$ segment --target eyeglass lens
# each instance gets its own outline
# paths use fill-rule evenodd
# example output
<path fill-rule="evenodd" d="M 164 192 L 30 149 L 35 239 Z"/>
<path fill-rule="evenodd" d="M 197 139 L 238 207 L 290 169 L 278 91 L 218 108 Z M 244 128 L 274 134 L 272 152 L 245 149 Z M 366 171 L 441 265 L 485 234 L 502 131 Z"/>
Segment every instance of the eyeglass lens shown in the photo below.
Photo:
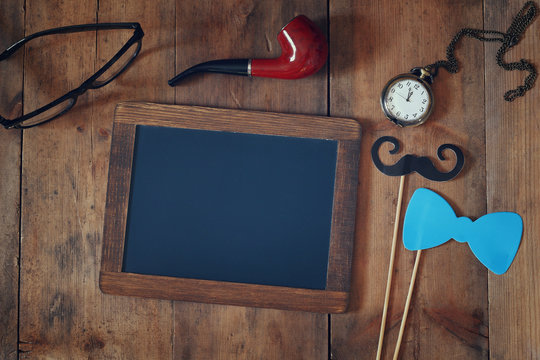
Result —
<path fill-rule="evenodd" d="M 45 111 L 34 116 L 20 123 L 17 127 L 24 128 L 32 127 L 47 121 L 51 120 L 57 116 L 61 115 L 64 112 L 70 109 L 75 103 L 75 99 L 69 98 Z"/>
<path fill-rule="evenodd" d="M 95 87 L 100 87 L 105 85 L 111 81 L 123 71 L 130 63 L 134 59 L 138 52 L 140 45 L 140 41 L 132 44 L 128 50 L 102 74 L 91 84 Z"/>

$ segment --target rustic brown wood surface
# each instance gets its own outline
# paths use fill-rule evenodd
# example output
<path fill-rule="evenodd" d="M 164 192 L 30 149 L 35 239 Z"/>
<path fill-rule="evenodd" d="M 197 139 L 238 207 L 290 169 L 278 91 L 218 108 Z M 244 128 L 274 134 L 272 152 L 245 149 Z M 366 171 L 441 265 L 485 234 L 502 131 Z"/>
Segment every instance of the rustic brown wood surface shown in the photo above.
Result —
<path fill-rule="evenodd" d="M 359 124 L 354 119 L 336 118 L 330 117 L 255 111 L 245 111 L 230 109 L 193 106 L 170 105 L 137 102 L 119 103 L 115 113 L 115 121 L 122 124 L 156 126 L 204 130 L 223 131 L 239 133 L 330 139 L 339 141 L 350 140 L 356 141 L 360 139 L 361 131 Z"/>
<path fill-rule="evenodd" d="M 0 131 L 0 297 L 0 358 L 10 360 L 17 359 L 18 304 L 19 246 L 20 192 L 21 131 Z M 21 53 L 8 63 L 0 63 L 0 112 L 3 117 L 14 118 L 22 114 L 23 58 Z M 21 38 L 24 33 L 24 14 L 21 1 L 0 2 L 0 48 L 5 48 Z"/>
<path fill-rule="evenodd" d="M 489 331 L 490 355 L 492 359 L 540 359 L 540 290 L 538 272 L 540 264 L 539 234 L 540 230 L 540 182 L 538 178 L 540 174 L 540 146 L 538 140 L 540 136 L 540 112 L 538 108 L 540 96 L 540 86 L 536 85 L 527 96 L 527 101 L 517 100 L 510 104 L 502 99 L 504 92 L 522 84 L 526 72 L 502 72 L 495 62 L 493 56 L 495 48 L 486 46 L 484 53 L 486 72 L 485 83 L 486 95 L 485 99 L 486 149 L 487 210 L 491 212 L 508 210 L 515 211 L 522 215 L 524 222 L 524 233 L 521 245 L 513 265 L 504 276 L 489 275 Z M 533 61 L 538 69 L 540 62 L 540 22 L 538 17 L 522 38 L 521 42 L 504 57 L 507 62 L 518 61 L 523 58 Z M 510 25 L 511 19 L 520 9 L 522 5 L 518 2 L 509 2 L 488 0 L 485 6 L 485 28 L 499 27 L 503 29 Z"/>
<path fill-rule="evenodd" d="M 145 275 L 117 272 L 101 272 L 100 287 L 107 294 L 178 300 L 216 304 L 230 304 L 240 306 L 244 306 L 325 313 L 343 313 L 347 307 L 348 293 L 341 291 L 316 290 L 296 288 L 204 280 Z"/>
<path fill-rule="evenodd" d="M 0 358 L 46 359 L 375 359 L 399 180 L 379 173 L 372 164 L 368 152 L 375 138 L 384 135 L 396 136 L 404 146 L 401 152 L 434 157 L 437 146 L 448 141 L 463 148 L 467 162 L 460 176 L 447 183 L 432 183 L 413 173 L 406 178 L 404 206 L 417 187 L 425 186 L 444 194 L 459 215 L 475 218 L 488 212 L 506 210 L 521 213 L 525 224 L 521 248 L 507 275 L 489 275 L 464 244 L 451 242 L 423 253 L 401 352 L 401 359 L 537 359 L 540 355 L 540 306 L 538 234 L 540 230 L 537 179 L 540 173 L 538 110 L 539 83 L 525 97 L 508 104 L 502 98 L 503 92 L 522 83 L 523 72 L 505 72 L 494 63 L 499 44 L 466 39 L 456 48 L 461 71 L 451 76 L 442 69 L 433 87 L 437 101 L 429 122 L 415 129 L 399 129 L 383 118 L 378 101 L 380 90 L 390 77 L 443 58 L 448 42 L 462 26 L 505 31 L 524 1 L 364 1 L 342 0 L 247 1 L 100 0 L 96 2 L 6 0 L 0 3 L 0 46 L 5 47 L 25 34 L 62 25 L 117 21 L 139 21 L 145 32 L 142 52 L 128 71 L 106 87 L 83 94 L 71 112 L 48 124 L 21 132 L 1 129 L 0 140 Z M 355 118 L 363 127 L 350 313 L 334 315 L 133 298 L 101 294 L 98 284 L 113 111 L 119 101 L 144 101 Z M 119 49 L 124 36 L 86 33 L 59 36 L 32 42 L 13 59 L 0 62 L 1 116 L 8 117 L 32 110 L 80 85 Z M 314 20 L 329 35 L 330 57 L 327 66 L 313 77 L 292 81 L 211 75 L 191 77 L 174 89 L 166 85 L 169 78 L 193 64 L 216 58 L 278 56 L 277 31 L 294 15 L 303 13 Z M 415 254 L 398 247 L 383 358 L 391 359 Z M 538 17 L 506 59 L 527 58 L 540 67 L 539 21 Z M 452 168 L 452 160 L 440 168 Z"/>

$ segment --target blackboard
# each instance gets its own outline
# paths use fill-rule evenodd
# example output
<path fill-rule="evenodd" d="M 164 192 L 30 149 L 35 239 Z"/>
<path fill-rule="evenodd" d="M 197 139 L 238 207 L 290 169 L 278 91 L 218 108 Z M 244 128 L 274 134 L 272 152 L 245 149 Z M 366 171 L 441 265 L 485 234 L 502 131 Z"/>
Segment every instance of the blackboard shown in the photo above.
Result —
<path fill-rule="evenodd" d="M 124 254 L 123 271 L 142 274 L 318 289 L 324 289 L 326 285 L 337 149 L 337 140 L 310 139 L 138 125 L 136 132 Z"/>
<path fill-rule="evenodd" d="M 189 107 L 128 103 L 117 108 L 113 135 L 100 285 L 105 292 L 116 294 L 327 312 L 341 312 L 346 308 L 354 227 L 354 210 L 360 128 L 353 120 Z M 330 131 L 318 126 L 329 123 Z M 349 125 L 339 130 L 337 122 Z"/>

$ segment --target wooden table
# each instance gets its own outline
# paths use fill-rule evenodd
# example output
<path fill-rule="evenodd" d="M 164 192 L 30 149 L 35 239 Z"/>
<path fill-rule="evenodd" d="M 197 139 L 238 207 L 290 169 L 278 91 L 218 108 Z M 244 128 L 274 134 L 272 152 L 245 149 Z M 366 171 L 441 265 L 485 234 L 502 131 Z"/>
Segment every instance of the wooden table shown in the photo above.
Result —
<path fill-rule="evenodd" d="M 511 103 L 503 101 L 504 92 L 522 83 L 525 73 L 504 71 L 496 65 L 495 56 L 499 44 L 466 39 L 456 49 L 461 71 L 453 76 L 442 70 L 434 83 L 437 106 L 428 123 L 417 128 L 399 129 L 384 118 L 379 105 L 379 92 L 390 77 L 443 58 L 447 44 L 459 29 L 466 27 L 506 30 L 523 3 L 519 1 L 355 1 L 349 0 L 238 1 L 104 0 L 88 2 L 7 0 L 0 2 L 0 48 L 4 48 L 26 35 L 57 26 L 98 22 L 139 21 L 145 32 L 142 52 L 128 71 L 105 88 L 85 93 L 71 112 L 49 124 L 23 131 L 1 130 L 0 138 L 0 359 L 15 359 L 375 359 L 399 180 L 382 175 L 372 164 L 368 151 L 376 138 L 387 134 L 401 140 L 404 153 L 435 156 L 435 149 L 444 142 L 456 143 L 465 151 L 466 167 L 454 181 L 433 183 L 413 174 L 406 178 L 404 204 L 416 188 L 426 186 L 444 195 L 459 215 L 476 218 L 493 211 L 517 211 L 524 219 L 524 235 L 517 257 L 506 275 L 492 275 L 476 260 L 467 246 L 452 241 L 423 254 L 401 353 L 403 359 L 540 359 L 540 289 L 538 285 L 540 216 L 538 179 L 540 172 L 540 125 L 537 107 L 540 90 L 538 83 L 526 96 Z M 131 100 L 357 118 L 363 128 L 350 312 L 335 316 L 307 313 L 119 297 L 101 294 L 98 284 L 113 111 L 118 102 Z M 57 37 L 51 42 L 35 42 L 8 61 L 0 63 L 0 96 L 3 116 L 11 117 L 30 111 L 81 84 L 118 50 L 122 39 L 89 33 Z M 166 80 L 190 65 L 215 58 L 278 56 L 279 50 L 275 37 L 278 30 L 296 14 L 306 14 L 329 34 L 330 56 L 326 67 L 314 76 L 294 81 L 213 75 L 195 77 L 172 89 Z M 391 359 L 415 254 L 398 246 L 384 356 Z M 506 59 L 512 62 L 525 57 L 540 66 L 540 20 L 536 20 Z"/>

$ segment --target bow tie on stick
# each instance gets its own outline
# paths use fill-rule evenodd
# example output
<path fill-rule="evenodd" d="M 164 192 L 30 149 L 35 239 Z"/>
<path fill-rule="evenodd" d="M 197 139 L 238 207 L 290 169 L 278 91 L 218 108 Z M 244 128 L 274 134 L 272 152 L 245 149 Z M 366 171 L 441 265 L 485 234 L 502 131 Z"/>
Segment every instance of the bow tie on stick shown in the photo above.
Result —
<path fill-rule="evenodd" d="M 485 215 L 474 221 L 466 217 L 457 217 L 451 207 L 444 198 L 432 191 L 424 188 L 419 188 L 413 194 L 406 211 L 403 228 L 403 242 L 406 249 L 415 251 L 435 247 L 447 242 L 452 238 L 461 243 L 466 242 L 473 253 L 481 263 L 494 273 L 500 275 L 506 272 L 510 266 L 518 250 L 523 230 L 523 223 L 521 218 L 517 213 L 509 212 L 498 212 Z"/>

